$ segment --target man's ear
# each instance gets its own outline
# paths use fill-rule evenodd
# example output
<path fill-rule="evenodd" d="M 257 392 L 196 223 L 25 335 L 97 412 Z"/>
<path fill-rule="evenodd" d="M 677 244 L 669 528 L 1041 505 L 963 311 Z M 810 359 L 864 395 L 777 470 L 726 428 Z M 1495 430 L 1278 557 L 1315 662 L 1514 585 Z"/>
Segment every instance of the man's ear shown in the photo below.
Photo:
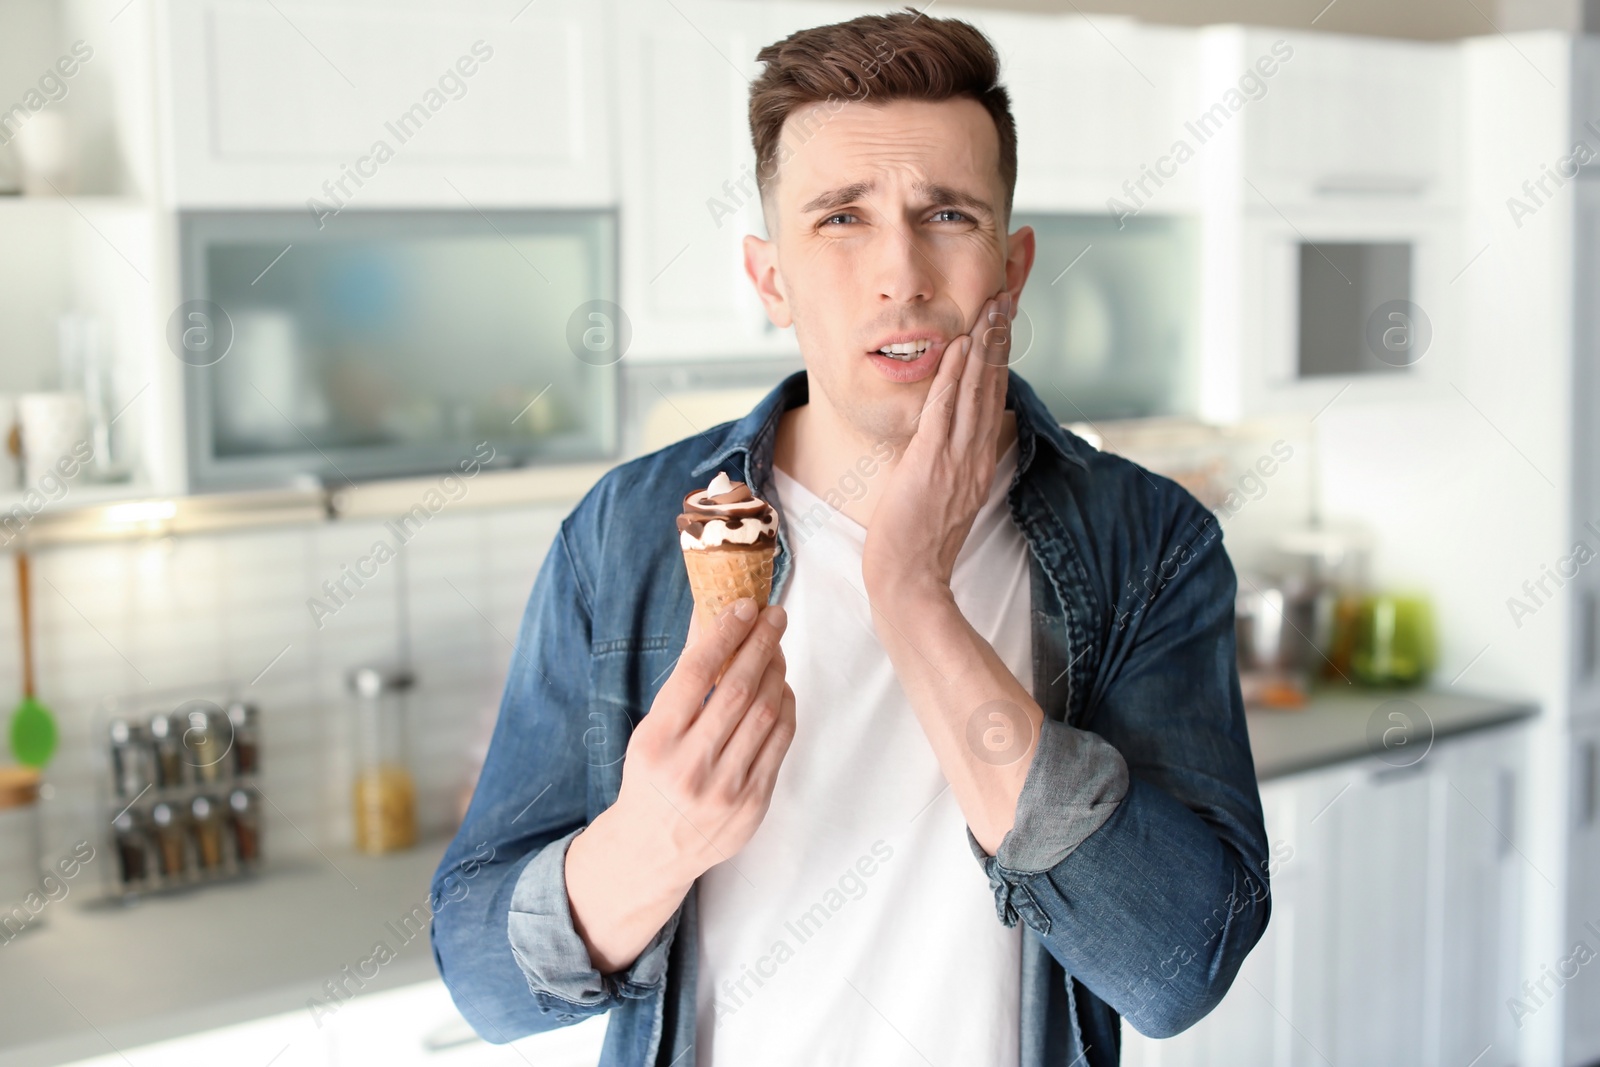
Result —
<path fill-rule="evenodd" d="M 788 328 L 792 323 L 792 312 L 784 288 L 777 261 L 777 243 L 751 234 L 743 237 L 744 262 L 745 268 L 772 324 L 779 329 Z"/>
<path fill-rule="evenodd" d="M 1008 236 L 1005 269 L 1005 288 L 1019 299 L 1024 285 L 1031 271 L 1036 252 L 1036 242 L 1035 233 L 1030 226 L 1024 226 Z"/>

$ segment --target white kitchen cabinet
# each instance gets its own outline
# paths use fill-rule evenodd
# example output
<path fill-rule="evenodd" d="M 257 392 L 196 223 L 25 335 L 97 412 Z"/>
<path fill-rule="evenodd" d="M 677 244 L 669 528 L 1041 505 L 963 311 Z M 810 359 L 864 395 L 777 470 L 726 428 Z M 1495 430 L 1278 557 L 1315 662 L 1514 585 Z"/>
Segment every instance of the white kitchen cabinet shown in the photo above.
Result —
<path fill-rule="evenodd" d="M 1268 199 L 1284 208 L 1319 203 L 1361 203 L 1382 199 L 1433 205 L 1454 204 L 1458 196 L 1460 131 L 1459 50 L 1449 43 L 1402 41 L 1262 27 L 1240 32 L 1237 62 L 1218 74 L 1235 78 L 1265 55 L 1277 61 L 1278 72 L 1264 82 L 1266 89 L 1239 110 L 1243 133 L 1243 174 Z M 1207 98 L 1201 108 L 1212 108 L 1220 101 Z"/>
<path fill-rule="evenodd" d="M 623 192 L 622 235 L 622 302 L 634 330 L 628 358 L 724 356 L 798 350 L 791 332 L 773 328 L 744 270 L 742 245 L 745 234 L 765 235 L 755 181 L 755 162 L 748 119 L 749 84 L 762 68 L 754 59 L 760 48 L 778 37 L 776 15 L 767 5 L 729 0 L 685 0 L 671 4 L 639 0 L 622 0 L 617 59 L 621 187 Z"/>
<path fill-rule="evenodd" d="M 405 206 L 605 206 L 616 202 L 611 159 L 609 43 L 611 4 L 548 0 L 515 12 L 483 0 L 449 5 L 342 0 L 337 3 L 251 3 L 240 0 L 166 0 L 158 18 L 169 195 L 176 206 Z"/>
<path fill-rule="evenodd" d="M 1571 780 L 1572 809 L 1569 815 L 1567 929 L 1561 945 L 1561 959 L 1550 961 L 1553 970 L 1559 970 L 1562 960 L 1574 957 L 1573 948 L 1581 942 L 1593 953 L 1600 953 L 1600 724 L 1586 723 L 1575 727 L 1571 734 Z M 1600 956 L 1591 955 L 1564 988 L 1566 1041 L 1564 1063 L 1569 1067 L 1587 1067 L 1600 1059 Z"/>
<path fill-rule="evenodd" d="M 1380 1063 L 1422 1064 L 1425 1042 L 1425 958 L 1429 904 L 1428 850 L 1431 797 L 1425 761 L 1409 768 L 1371 767 L 1328 812 L 1338 828 L 1331 882 L 1328 952 L 1334 1018 L 1330 1046 L 1323 1050 L 1337 1067 L 1366 1067 Z"/>
<path fill-rule="evenodd" d="M 1572 591 L 1569 657 L 1573 716 L 1600 722 L 1600 564 L 1600 474 L 1600 352 L 1600 181 L 1594 176 L 1600 160 L 1600 154 L 1582 179 L 1573 184 L 1573 274 L 1574 350 L 1571 407 L 1573 481 L 1572 542 L 1584 544 L 1593 555 L 1570 577 Z M 1582 110 L 1574 110 L 1574 125 L 1592 115 L 1600 121 L 1600 41 L 1576 45 L 1583 62 L 1575 63 L 1573 78 Z M 1600 134 L 1584 129 L 1578 135 L 1600 153 Z M 1560 571 L 1584 560 L 1580 553 L 1569 563 L 1556 562 Z"/>
<path fill-rule="evenodd" d="M 1519 1062 L 1517 1028 L 1507 1007 L 1509 999 L 1519 995 L 1521 879 L 1536 875 L 1527 867 L 1519 825 L 1524 805 L 1525 742 L 1522 730 L 1499 730 L 1439 745 L 1432 782 L 1435 811 L 1431 852 L 1437 859 L 1437 885 L 1429 912 L 1435 964 L 1428 1016 L 1437 1019 L 1425 1063 L 1440 1065 L 1475 1063 L 1476 1067 L 1511 1067 Z"/>
<path fill-rule="evenodd" d="M 1000 55 L 1002 81 L 1008 90 L 1018 138 L 1018 176 L 1014 211 L 1106 213 L 1110 199 L 1130 200 L 1123 183 L 1144 183 L 1146 208 L 1152 212 L 1168 214 L 1194 210 L 1197 193 L 1197 168 L 1160 162 L 1183 132 L 1182 125 L 1195 94 L 1197 32 L 1191 29 L 1151 25 L 1113 16 L 1016 14 L 987 10 L 942 8 L 938 14 L 966 19 L 990 37 Z M 1172 174 L 1149 178 L 1157 164 Z"/>
<path fill-rule="evenodd" d="M 1202 176 L 1201 417 L 1216 422 L 1293 411 L 1313 417 L 1337 393 L 1352 403 L 1435 401 L 1451 397 L 1448 354 L 1463 344 L 1459 289 L 1451 287 L 1473 250 L 1463 250 L 1461 215 L 1462 62 L 1457 46 L 1436 43 L 1387 41 L 1272 28 L 1210 27 L 1200 31 L 1200 72 L 1195 117 L 1184 128 L 1198 148 Z M 1370 272 L 1355 274 L 1353 260 Z"/>

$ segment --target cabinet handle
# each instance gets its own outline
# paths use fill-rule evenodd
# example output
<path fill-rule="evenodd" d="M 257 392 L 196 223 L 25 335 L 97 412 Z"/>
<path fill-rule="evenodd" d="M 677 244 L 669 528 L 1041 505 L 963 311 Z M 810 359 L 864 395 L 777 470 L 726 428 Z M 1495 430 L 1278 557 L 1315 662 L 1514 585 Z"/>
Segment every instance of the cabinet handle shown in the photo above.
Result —
<path fill-rule="evenodd" d="M 1382 786 L 1401 781 L 1406 781 L 1421 774 L 1428 769 L 1428 761 L 1424 758 L 1412 763 L 1399 766 L 1388 766 L 1371 770 L 1369 776 L 1369 782 L 1374 786 Z"/>
<path fill-rule="evenodd" d="M 1498 775 L 1499 829 L 1497 836 L 1497 858 L 1503 861 L 1513 849 L 1516 827 L 1515 794 L 1516 780 L 1514 771 L 1508 768 L 1501 768 Z"/>
<path fill-rule="evenodd" d="M 1429 183 L 1426 178 L 1395 175 L 1369 174 L 1338 174 L 1319 177 L 1314 184 L 1314 193 L 1324 196 L 1379 196 L 1418 197 L 1425 193 Z"/>
<path fill-rule="evenodd" d="M 1586 740 L 1581 747 L 1581 761 L 1580 826 L 1589 827 L 1594 823 L 1600 802 L 1600 769 L 1600 744 L 1593 740 Z"/>
<path fill-rule="evenodd" d="M 1594 680 L 1597 668 L 1600 664 L 1600 623 L 1600 601 L 1594 590 L 1583 590 L 1580 599 L 1580 647 L 1579 651 L 1580 681 L 1589 682 Z"/>

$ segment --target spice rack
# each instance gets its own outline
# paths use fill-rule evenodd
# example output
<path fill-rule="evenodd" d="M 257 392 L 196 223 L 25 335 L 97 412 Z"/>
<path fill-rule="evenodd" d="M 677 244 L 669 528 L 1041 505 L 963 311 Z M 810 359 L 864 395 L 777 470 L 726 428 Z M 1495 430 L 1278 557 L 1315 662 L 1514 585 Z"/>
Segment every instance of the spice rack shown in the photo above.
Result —
<path fill-rule="evenodd" d="M 250 876 L 261 866 L 261 795 L 256 784 L 260 770 L 259 713 L 256 705 L 239 699 L 220 703 L 192 698 L 176 704 L 154 701 L 140 704 L 140 710 L 113 708 L 101 721 L 101 794 L 112 864 L 106 864 L 108 894 L 124 898 L 190 888 Z"/>

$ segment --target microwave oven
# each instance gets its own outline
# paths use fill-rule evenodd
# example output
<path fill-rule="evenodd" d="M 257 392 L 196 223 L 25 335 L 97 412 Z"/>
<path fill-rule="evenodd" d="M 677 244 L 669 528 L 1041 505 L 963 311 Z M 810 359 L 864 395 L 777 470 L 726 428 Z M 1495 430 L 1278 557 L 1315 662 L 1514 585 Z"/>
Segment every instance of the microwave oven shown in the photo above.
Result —
<path fill-rule="evenodd" d="M 1356 399 L 1413 398 L 1435 394 L 1445 387 L 1448 352 L 1460 343 L 1454 281 L 1468 261 L 1459 248 L 1458 230 L 1451 212 L 1419 204 L 1374 202 L 1299 208 L 1292 219 L 1268 208 L 1248 211 L 1239 232 L 1237 292 L 1206 301 L 1213 349 L 1219 337 L 1235 337 L 1239 351 L 1218 357 L 1239 369 L 1236 380 L 1220 374 L 1207 384 L 1213 393 L 1202 406 L 1211 414 L 1225 416 L 1316 409 L 1336 394 Z M 1215 278 L 1231 275 L 1209 263 Z M 1220 309 L 1237 318 L 1229 325 Z"/>

